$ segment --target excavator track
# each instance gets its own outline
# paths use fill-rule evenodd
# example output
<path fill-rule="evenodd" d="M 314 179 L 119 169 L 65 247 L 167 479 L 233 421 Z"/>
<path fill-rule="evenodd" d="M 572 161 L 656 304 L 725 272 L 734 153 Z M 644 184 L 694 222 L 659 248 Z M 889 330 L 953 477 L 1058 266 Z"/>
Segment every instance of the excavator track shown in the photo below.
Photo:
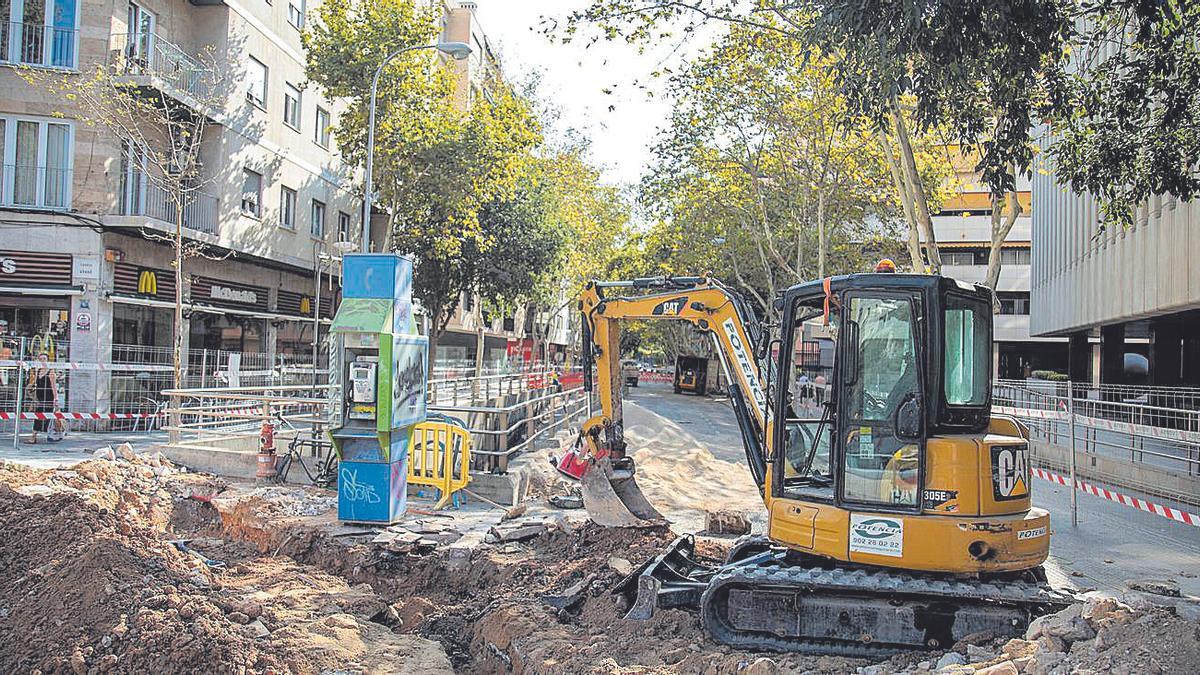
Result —
<path fill-rule="evenodd" d="M 988 631 L 1014 635 L 1024 630 L 1032 618 L 1070 605 L 1075 598 L 1030 578 L 985 581 L 913 574 L 870 568 L 827 568 L 792 565 L 781 561 L 759 566 L 727 566 L 712 577 L 700 601 L 702 623 L 713 640 L 741 648 L 773 651 L 872 657 L 914 650 L 947 648 L 966 635 Z"/>

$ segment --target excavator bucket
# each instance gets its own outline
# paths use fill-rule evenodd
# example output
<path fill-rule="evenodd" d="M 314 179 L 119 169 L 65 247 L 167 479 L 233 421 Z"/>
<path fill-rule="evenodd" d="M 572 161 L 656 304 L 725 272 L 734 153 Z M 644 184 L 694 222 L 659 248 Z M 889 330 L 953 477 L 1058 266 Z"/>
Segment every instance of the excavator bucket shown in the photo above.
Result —
<path fill-rule="evenodd" d="M 581 478 L 581 482 L 584 506 L 592 520 L 604 527 L 654 527 L 666 524 L 666 519 L 648 502 L 635 481 L 633 474 L 632 462 L 626 459 L 618 460 L 615 466 L 608 457 L 595 460 Z"/>

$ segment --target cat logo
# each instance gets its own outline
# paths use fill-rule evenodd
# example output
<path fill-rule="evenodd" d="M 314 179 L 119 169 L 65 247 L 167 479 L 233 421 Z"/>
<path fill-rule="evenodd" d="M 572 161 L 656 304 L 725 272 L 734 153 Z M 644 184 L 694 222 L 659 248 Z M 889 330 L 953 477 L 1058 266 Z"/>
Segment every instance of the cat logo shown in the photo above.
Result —
<path fill-rule="evenodd" d="M 1029 497 L 1029 467 L 1027 446 L 1020 446 L 995 446 L 991 448 L 993 476 L 993 496 L 998 501 L 1003 501 Z"/>
<path fill-rule="evenodd" d="M 302 296 L 299 309 L 301 315 L 306 315 L 312 312 L 312 306 L 311 299 L 307 296 Z"/>
<path fill-rule="evenodd" d="M 137 291 L 139 294 L 150 295 L 157 295 L 158 291 L 157 286 L 157 277 L 156 272 L 149 270 L 143 270 L 139 273 Z"/>
<path fill-rule="evenodd" d="M 652 310 L 652 315 L 657 316 L 678 316 L 687 305 L 687 297 L 676 299 L 666 300 L 655 306 Z"/>

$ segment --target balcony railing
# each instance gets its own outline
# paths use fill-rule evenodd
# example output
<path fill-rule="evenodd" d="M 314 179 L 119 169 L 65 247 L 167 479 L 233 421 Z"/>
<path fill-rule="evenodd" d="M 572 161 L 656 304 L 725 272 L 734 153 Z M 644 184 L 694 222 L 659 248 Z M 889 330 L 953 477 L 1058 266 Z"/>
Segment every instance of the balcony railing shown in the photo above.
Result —
<path fill-rule="evenodd" d="M 73 69 L 77 67 L 77 43 L 78 31 L 73 28 L 64 28 L 51 25 L 17 22 L 7 22 L 0 31 L 0 62 Z"/>
<path fill-rule="evenodd" d="M 64 209 L 70 206 L 70 191 L 73 173 L 69 169 L 51 168 L 22 164 L 15 165 L 4 165 L 0 179 L 0 205 L 10 207 Z"/>
<path fill-rule="evenodd" d="M 113 49 L 110 55 L 114 66 L 127 75 L 155 78 L 164 86 L 198 99 L 208 98 L 212 71 L 178 46 L 154 34 L 132 33 L 119 33 L 112 36 Z"/>
<path fill-rule="evenodd" d="M 176 205 L 165 190 L 149 181 L 141 180 L 139 185 L 131 185 L 129 179 L 122 179 L 121 186 L 120 215 L 149 217 L 171 225 L 176 223 Z M 215 235 L 219 232 L 219 200 L 216 196 L 196 191 L 191 191 L 186 194 L 183 209 L 183 226 L 189 230 Z"/>

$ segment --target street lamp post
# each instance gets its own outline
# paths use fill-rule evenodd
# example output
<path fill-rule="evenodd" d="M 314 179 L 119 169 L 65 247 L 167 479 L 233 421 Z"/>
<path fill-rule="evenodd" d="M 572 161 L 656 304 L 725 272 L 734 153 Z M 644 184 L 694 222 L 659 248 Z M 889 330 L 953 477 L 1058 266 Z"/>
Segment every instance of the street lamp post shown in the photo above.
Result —
<path fill-rule="evenodd" d="M 371 207 L 373 200 L 373 163 L 374 153 L 376 100 L 378 83 L 384 69 L 392 60 L 404 53 L 426 49 L 436 49 L 458 60 L 466 59 L 472 52 L 471 46 L 462 42 L 441 42 L 434 45 L 417 45 L 401 48 L 387 55 L 378 66 L 373 76 L 370 93 L 367 153 L 364 178 L 365 184 L 362 230 L 361 252 L 368 253 L 370 248 L 369 235 Z"/>

